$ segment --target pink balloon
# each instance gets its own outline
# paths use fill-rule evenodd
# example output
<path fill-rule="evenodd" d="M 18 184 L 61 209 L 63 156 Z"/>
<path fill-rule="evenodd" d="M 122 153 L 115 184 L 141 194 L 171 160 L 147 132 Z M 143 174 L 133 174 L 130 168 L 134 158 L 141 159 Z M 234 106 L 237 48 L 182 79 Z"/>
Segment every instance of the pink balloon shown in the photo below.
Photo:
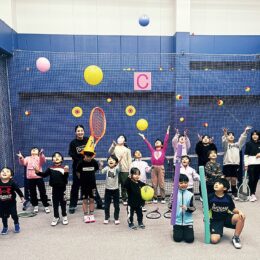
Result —
<path fill-rule="evenodd" d="M 50 68 L 50 63 L 48 59 L 44 57 L 39 57 L 41 58 L 38 58 L 36 62 L 36 66 L 39 71 L 43 73 L 47 72 Z"/>

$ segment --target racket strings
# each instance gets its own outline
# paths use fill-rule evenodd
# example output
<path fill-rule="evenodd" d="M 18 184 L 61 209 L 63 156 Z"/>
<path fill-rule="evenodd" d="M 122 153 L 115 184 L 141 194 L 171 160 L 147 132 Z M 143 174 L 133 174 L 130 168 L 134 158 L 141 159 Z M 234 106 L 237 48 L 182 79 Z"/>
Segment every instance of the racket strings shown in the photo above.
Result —
<path fill-rule="evenodd" d="M 92 116 L 92 128 L 93 134 L 96 138 L 100 138 L 103 135 L 106 124 L 104 116 L 102 112 L 98 110 L 95 110 Z"/>

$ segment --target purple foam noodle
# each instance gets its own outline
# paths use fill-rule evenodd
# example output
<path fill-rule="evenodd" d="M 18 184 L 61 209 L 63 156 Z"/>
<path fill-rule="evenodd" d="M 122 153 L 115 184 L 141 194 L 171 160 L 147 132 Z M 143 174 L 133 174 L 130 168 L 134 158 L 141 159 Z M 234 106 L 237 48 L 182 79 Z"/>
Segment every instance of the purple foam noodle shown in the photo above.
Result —
<path fill-rule="evenodd" d="M 177 149 L 175 165 L 174 183 L 173 188 L 172 205 L 171 222 L 172 225 L 175 225 L 176 221 L 177 202 L 178 190 L 179 183 L 180 169 L 181 163 L 182 149 L 182 145 L 180 144 L 178 144 Z"/>

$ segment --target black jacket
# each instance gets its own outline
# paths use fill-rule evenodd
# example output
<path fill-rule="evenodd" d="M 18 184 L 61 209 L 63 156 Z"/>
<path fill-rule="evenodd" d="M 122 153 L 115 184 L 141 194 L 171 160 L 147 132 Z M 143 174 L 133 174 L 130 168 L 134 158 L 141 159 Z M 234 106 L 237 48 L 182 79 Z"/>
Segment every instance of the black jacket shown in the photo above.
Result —
<path fill-rule="evenodd" d="M 211 150 L 213 150 L 217 151 L 217 148 L 215 144 L 211 143 L 208 145 L 203 145 L 202 141 L 201 141 L 196 144 L 196 146 L 195 151 L 198 156 L 198 166 L 205 166 L 206 164 L 209 160 L 208 156 L 208 152 Z"/>
<path fill-rule="evenodd" d="M 54 165 L 46 170 L 45 172 L 40 172 L 36 173 L 37 175 L 42 177 L 46 177 L 50 176 L 49 183 L 50 186 L 53 187 L 66 187 L 66 186 L 68 182 L 68 173 L 65 173 L 64 170 L 64 166 L 56 166 Z"/>
<path fill-rule="evenodd" d="M 128 205 L 132 207 L 139 207 L 143 205 L 144 203 L 144 201 L 141 196 L 141 188 L 146 185 L 146 184 L 140 181 L 135 182 L 129 178 L 128 178 L 125 183 L 125 188 L 127 189 L 128 199 Z"/>
<path fill-rule="evenodd" d="M 260 141 L 256 142 L 255 142 L 251 140 L 252 141 L 247 142 L 246 144 L 245 153 L 244 153 L 245 155 L 254 156 L 259 153 L 260 153 Z"/>

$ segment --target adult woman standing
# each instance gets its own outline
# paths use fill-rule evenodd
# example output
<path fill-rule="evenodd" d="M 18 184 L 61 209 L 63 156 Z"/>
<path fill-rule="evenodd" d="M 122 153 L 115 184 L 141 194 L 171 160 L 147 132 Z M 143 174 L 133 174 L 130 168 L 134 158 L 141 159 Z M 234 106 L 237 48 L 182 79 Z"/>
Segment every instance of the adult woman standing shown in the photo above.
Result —
<path fill-rule="evenodd" d="M 78 177 L 76 173 L 77 166 L 79 162 L 83 157 L 82 152 L 88 141 L 88 138 L 83 135 L 85 134 L 83 125 L 77 125 L 75 128 L 75 132 L 76 138 L 71 141 L 69 146 L 69 150 L 68 154 L 72 157 L 73 162 L 72 166 L 73 172 L 73 181 L 71 189 L 70 197 L 69 212 L 71 214 L 75 213 L 75 208 L 76 210 L 79 194 L 80 182 Z M 95 199 L 97 203 L 97 208 L 102 208 L 102 201 L 98 193 L 97 191 Z"/>

